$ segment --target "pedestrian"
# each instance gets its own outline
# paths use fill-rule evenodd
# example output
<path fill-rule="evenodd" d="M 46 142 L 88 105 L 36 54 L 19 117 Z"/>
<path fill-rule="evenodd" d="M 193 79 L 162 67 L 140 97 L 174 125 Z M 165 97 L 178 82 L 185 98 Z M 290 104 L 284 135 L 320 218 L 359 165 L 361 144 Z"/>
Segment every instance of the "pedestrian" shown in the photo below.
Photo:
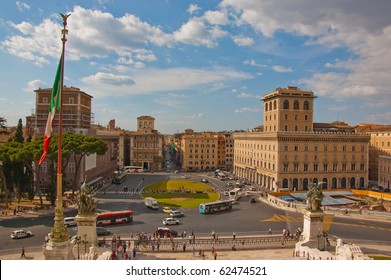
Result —
<path fill-rule="evenodd" d="M 136 256 L 136 252 L 137 250 L 135 246 L 133 249 L 133 258 L 134 260 Z"/>
<path fill-rule="evenodd" d="M 20 256 L 21 260 L 23 257 L 26 258 L 27 258 L 25 254 L 25 249 L 23 246 L 22 249 L 21 258 Z"/>
<path fill-rule="evenodd" d="M 183 252 L 187 251 L 186 250 L 186 243 L 183 243 Z"/>
<path fill-rule="evenodd" d="M 215 250 L 214 255 L 214 260 L 217 260 L 217 252 Z"/>
<path fill-rule="evenodd" d="M 235 243 L 232 247 L 232 251 L 236 251 L 236 248 Z"/>
<path fill-rule="evenodd" d="M 214 254 L 215 250 L 214 246 L 213 245 L 211 250 L 212 252 L 212 256 Z"/>
<path fill-rule="evenodd" d="M 193 245 L 192 249 L 193 253 L 193 256 L 195 256 L 195 247 Z"/>
<path fill-rule="evenodd" d="M 272 235 L 272 230 L 269 228 L 268 234 L 271 235 Z"/>
<path fill-rule="evenodd" d="M 233 239 L 234 241 L 236 237 L 236 233 L 234 232 L 233 232 Z"/>
<path fill-rule="evenodd" d="M 215 232 L 216 231 L 212 230 L 212 238 L 215 239 Z"/>
<path fill-rule="evenodd" d="M 193 236 L 189 235 L 189 244 L 192 244 L 192 237 Z"/>
<path fill-rule="evenodd" d="M 129 256 L 128 253 L 125 253 L 124 258 L 126 260 L 128 260 Z"/>

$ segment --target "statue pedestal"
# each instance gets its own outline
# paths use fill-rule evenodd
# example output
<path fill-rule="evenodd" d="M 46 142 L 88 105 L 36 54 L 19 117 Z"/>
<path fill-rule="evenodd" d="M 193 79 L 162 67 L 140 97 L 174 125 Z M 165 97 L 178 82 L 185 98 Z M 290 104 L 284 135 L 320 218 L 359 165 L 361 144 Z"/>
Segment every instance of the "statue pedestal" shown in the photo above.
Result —
<path fill-rule="evenodd" d="M 304 210 L 303 215 L 304 213 L 304 218 L 303 233 L 304 241 L 308 247 L 313 248 L 323 249 L 325 242 L 323 234 L 323 224 L 326 214 L 322 211 L 314 211 Z"/>
<path fill-rule="evenodd" d="M 96 248 L 98 244 L 98 240 L 96 230 L 96 222 L 97 216 L 98 215 L 95 214 L 91 215 L 76 215 L 75 219 L 77 223 L 78 231 L 77 236 L 81 237 L 80 238 L 80 244 L 84 245 L 86 249 L 87 248 L 91 247 L 93 244 Z"/>
<path fill-rule="evenodd" d="M 43 250 L 43 253 L 45 257 L 45 260 L 75 260 L 75 256 L 73 254 L 73 246 L 68 240 L 64 242 L 55 242 L 49 241 L 46 245 Z"/>

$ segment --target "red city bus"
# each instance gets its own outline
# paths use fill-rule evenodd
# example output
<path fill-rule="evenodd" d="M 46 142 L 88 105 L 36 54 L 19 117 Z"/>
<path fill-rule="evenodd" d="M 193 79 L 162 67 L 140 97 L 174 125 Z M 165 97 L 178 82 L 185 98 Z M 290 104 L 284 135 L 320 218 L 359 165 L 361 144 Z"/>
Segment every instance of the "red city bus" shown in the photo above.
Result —
<path fill-rule="evenodd" d="M 101 226 L 119 224 L 124 224 L 133 221 L 133 211 L 129 210 L 124 211 L 108 212 L 98 214 L 97 221 L 97 226 Z"/>

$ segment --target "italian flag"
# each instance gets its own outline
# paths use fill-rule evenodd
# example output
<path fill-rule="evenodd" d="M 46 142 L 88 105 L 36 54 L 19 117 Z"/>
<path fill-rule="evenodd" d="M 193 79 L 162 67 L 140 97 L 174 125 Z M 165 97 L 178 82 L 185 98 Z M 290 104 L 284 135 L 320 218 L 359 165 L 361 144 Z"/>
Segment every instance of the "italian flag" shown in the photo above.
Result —
<path fill-rule="evenodd" d="M 48 117 L 45 130 L 44 141 L 44 150 L 42 155 L 39 161 L 39 165 L 43 162 L 49 149 L 50 143 L 50 139 L 52 132 L 53 128 L 53 124 L 56 110 L 60 110 L 61 102 L 62 74 L 62 58 L 61 56 L 58 66 L 55 79 L 52 90 L 52 94 L 50 104 Z"/>

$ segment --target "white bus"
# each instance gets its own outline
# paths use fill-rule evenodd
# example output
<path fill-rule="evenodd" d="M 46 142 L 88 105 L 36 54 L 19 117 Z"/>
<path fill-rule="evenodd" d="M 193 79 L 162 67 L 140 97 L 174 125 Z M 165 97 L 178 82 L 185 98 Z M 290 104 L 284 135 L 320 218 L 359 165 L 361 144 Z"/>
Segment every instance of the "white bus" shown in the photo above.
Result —
<path fill-rule="evenodd" d="M 143 167 L 141 166 L 125 166 L 124 168 L 124 172 L 127 173 L 132 173 L 143 172 Z"/>
<path fill-rule="evenodd" d="M 235 188 L 229 191 L 229 199 L 231 200 L 235 200 L 235 201 L 239 199 L 241 197 L 242 193 L 241 189 L 239 188 Z"/>

